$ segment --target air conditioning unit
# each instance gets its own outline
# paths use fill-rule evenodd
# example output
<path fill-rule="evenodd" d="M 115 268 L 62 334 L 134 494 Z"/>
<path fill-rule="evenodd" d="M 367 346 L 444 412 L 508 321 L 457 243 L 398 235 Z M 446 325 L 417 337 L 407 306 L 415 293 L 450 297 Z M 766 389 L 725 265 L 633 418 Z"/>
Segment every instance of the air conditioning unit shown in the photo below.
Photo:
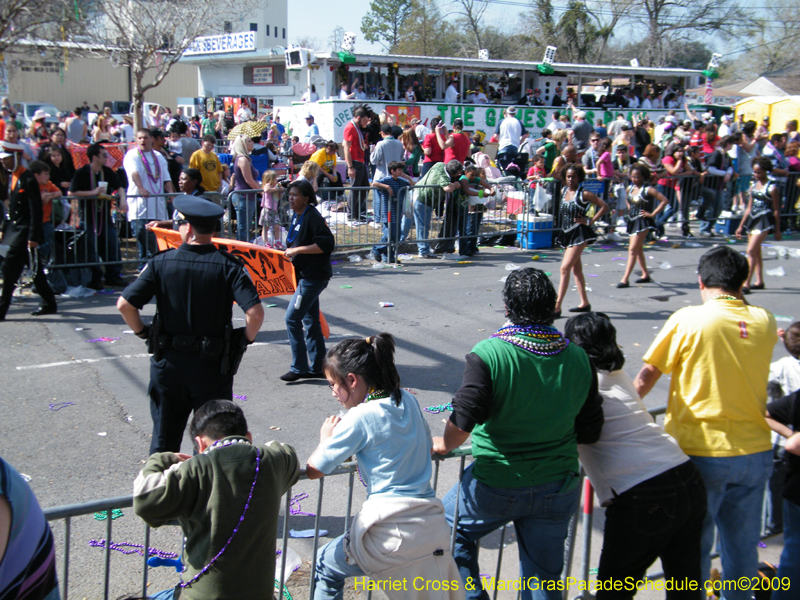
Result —
<path fill-rule="evenodd" d="M 285 59 L 285 63 L 287 70 L 300 70 L 308 66 L 309 62 L 309 51 L 308 49 L 291 46 L 284 51 Z"/>

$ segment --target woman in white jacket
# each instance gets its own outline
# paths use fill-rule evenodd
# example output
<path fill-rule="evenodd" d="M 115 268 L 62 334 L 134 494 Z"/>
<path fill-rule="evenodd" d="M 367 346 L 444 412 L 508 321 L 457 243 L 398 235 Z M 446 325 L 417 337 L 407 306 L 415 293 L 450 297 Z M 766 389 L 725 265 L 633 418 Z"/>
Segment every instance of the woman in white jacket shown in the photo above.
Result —
<path fill-rule="evenodd" d="M 349 530 L 320 550 L 315 569 L 314 600 L 342 598 L 345 578 L 369 576 L 390 598 L 464 598 L 463 586 L 449 548 L 450 529 L 445 520 L 443 506 L 430 484 L 432 436 L 414 395 L 400 389 L 400 378 L 394 363 L 395 342 L 390 334 L 383 333 L 364 339 L 345 339 L 327 353 L 324 371 L 333 395 L 348 412 L 344 417 L 328 416 L 321 429 L 319 445 L 307 462 L 308 479 L 316 479 L 331 472 L 353 454 L 357 458 L 360 478 L 367 488 L 368 497 Z M 408 582 L 397 590 L 395 584 L 404 580 Z M 432 590 L 427 582 L 435 582 L 438 589 Z"/>

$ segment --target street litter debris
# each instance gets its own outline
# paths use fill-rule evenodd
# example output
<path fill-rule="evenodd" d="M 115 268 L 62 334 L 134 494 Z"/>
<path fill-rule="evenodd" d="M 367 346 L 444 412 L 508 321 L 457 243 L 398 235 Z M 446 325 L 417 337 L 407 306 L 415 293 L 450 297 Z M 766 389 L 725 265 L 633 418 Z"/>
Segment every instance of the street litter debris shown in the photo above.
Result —
<path fill-rule="evenodd" d="M 125 334 L 133 334 L 135 333 L 131 330 L 126 330 L 121 333 Z"/>
<path fill-rule="evenodd" d="M 303 512 L 300 505 L 300 501 L 308 498 L 308 493 L 300 493 L 290 498 L 290 514 L 294 515 L 305 516 L 317 516 L 313 513 Z"/>
<path fill-rule="evenodd" d="M 519 268 L 519 266 L 515 264 L 511 263 L 507 263 L 505 267 L 506 272 L 507 271 L 511 271 L 518 270 Z"/>
<path fill-rule="evenodd" d="M 263 306 L 265 307 L 263 308 L 269 308 L 279 306 L 276 304 L 268 304 Z"/>
<path fill-rule="evenodd" d="M 549 277 L 553 275 L 551 274 L 553 273 L 545 271 L 545 275 Z"/>
<path fill-rule="evenodd" d="M 348 257 L 349 262 L 358 263 L 356 262 L 361 262 L 363 261 L 363 257 L 357 254 L 353 254 Z"/>
<path fill-rule="evenodd" d="M 612 261 L 621 260 L 627 260 L 626 257 L 614 257 L 613 256 Z"/>
<path fill-rule="evenodd" d="M 447 411 L 451 411 L 453 410 L 451 402 L 447 404 L 439 405 L 429 407 L 425 407 L 423 410 L 432 414 L 436 414 Z"/>
<path fill-rule="evenodd" d="M 131 542 L 116 542 L 110 541 L 107 546 L 112 550 L 116 550 L 124 554 L 138 554 L 144 557 L 144 545 L 129 543 Z M 165 559 L 174 559 L 180 556 L 176 553 L 167 551 L 163 551 L 153 547 L 148 547 L 148 555 L 156 556 Z M 91 547 L 106 548 L 107 540 L 103 539 L 97 540 L 93 539 L 88 542 Z"/>
<path fill-rule="evenodd" d="M 776 320 L 776 321 L 793 322 L 795 321 L 794 317 L 790 316 L 786 316 L 774 315 Z"/>
<path fill-rule="evenodd" d="M 785 276 L 785 272 L 784 267 L 780 266 L 776 268 L 765 271 L 767 275 L 781 277 Z"/>
<path fill-rule="evenodd" d="M 473 261 L 471 261 L 461 260 L 460 262 L 459 260 L 457 264 L 473 264 Z"/>
<path fill-rule="evenodd" d="M 22 473 L 20 473 L 21 476 L 25 482 L 30 482 L 32 479 L 32 477 L 26 474 Z"/>
<path fill-rule="evenodd" d="M 537 261 L 541 258 L 540 257 L 539 255 L 535 255 L 531 257 L 531 260 L 536 261 Z"/>
<path fill-rule="evenodd" d="M 89 343 L 110 342 L 112 343 L 120 339 L 122 339 L 118 337 L 102 337 L 98 338 L 89 340 L 84 340 Z"/>
<path fill-rule="evenodd" d="M 276 426 L 272 426 L 271 425 L 270 430 L 281 430 L 281 428 Z"/>
<path fill-rule="evenodd" d="M 80 327 L 77 327 L 76 326 L 75 331 L 83 331 L 87 328 Z"/>
<path fill-rule="evenodd" d="M 664 270 L 671 269 L 672 267 L 672 265 L 668 262 L 665 261 L 659 265 L 659 268 Z"/>
<path fill-rule="evenodd" d="M 69 406 L 75 405 L 75 403 L 73 402 L 62 402 L 58 403 L 53 403 L 49 404 L 49 407 L 51 411 L 57 411 Z"/>
<path fill-rule="evenodd" d="M 96 435 L 103 437 L 105 437 L 107 436 L 107 432 L 100 432 Z"/>
<path fill-rule="evenodd" d="M 292 529 L 289 533 L 290 537 L 297 538 L 313 538 L 316 530 L 312 529 L 300 530 L 296 530 Z M 319 533 L 320 537 L 327 535 L 328 531 L 320 528 Z"/>
<path fill-rule="evenodd" d="M 394 304 L 391 302 L 379 302 L 379 306 L 383 308 L 390 307 L 394 307 Z"/>
<path fill-rule="evenodd" d="M 340 288 L 343 289 L 352 289 L 352 286 L 350 285 L 340 285 Z"/>
<path fill-rule="evenodd" d="M 107 519 L 107 511 L 101 512 L 94 512 L 94 519 L 98 521 L 102 521 Z M 123 511 L 120 509 L 112 509 L 111 514 L 111 519 L 114 520 L 123 516 Z"/>
<path fill-rule="evenodd" d="M 246 395 L 241 395 L 233 394 L 233 398 L 236 399 L 243 401 L 247 401 L 247 399 L 248 399 Z"/>

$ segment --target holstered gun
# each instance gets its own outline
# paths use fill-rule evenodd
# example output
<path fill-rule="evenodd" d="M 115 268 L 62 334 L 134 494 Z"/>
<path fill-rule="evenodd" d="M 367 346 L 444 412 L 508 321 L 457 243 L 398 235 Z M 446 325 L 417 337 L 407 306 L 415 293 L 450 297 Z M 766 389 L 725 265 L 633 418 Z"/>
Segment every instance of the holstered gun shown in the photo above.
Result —
<path fill-rule="evenodd" d="M 155 360 L 161 360 L 163 356 L 163 351 L 167 343 L 167 336 L 162 334 L 163 326 L 163 320 L 157 311 L 156 313 L 149 330 L 148 345 L 148 352 L 153 355 Z"/>
<path fill-rule="evenodd" d="M 234 330 L 230 324 L 226 326 L 224 337 L 224 342 L 223 357 L 221 365 L 221 373 L 224 375 L 234 376 L 238 370 L 239 366 L 249 344 L 246 335 L 246 328 L 238 328 Z"/>

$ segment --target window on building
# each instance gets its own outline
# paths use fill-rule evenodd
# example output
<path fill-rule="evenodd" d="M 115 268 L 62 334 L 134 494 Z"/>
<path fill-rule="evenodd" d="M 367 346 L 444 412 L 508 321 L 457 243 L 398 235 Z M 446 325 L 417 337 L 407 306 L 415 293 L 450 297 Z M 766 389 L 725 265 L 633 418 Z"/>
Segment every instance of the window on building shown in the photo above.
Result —
<path fill-rule="evenodd" d="M 259 31 L 258 30 L 258 26 L 257 23 L 250 23 L 250 31 L 255 32 Z"/>
<path fill-rule="evenodd" d="M 268 38 L 270 34 L 270 27 L 267 23 L 265 26 L 265 34 Z"/>
<path fill-rule="evenodd" d="M 283 33 L 282 38 L 285 39 L 286 39 L 286 30 L 284 27 L 282 30 L 282 35 Z"/>
<path fill-rule="evenodd" d="M 224 33 L 232 33 L 232 23 L 229 21 L 225 21 L 224 24 Z"/>

